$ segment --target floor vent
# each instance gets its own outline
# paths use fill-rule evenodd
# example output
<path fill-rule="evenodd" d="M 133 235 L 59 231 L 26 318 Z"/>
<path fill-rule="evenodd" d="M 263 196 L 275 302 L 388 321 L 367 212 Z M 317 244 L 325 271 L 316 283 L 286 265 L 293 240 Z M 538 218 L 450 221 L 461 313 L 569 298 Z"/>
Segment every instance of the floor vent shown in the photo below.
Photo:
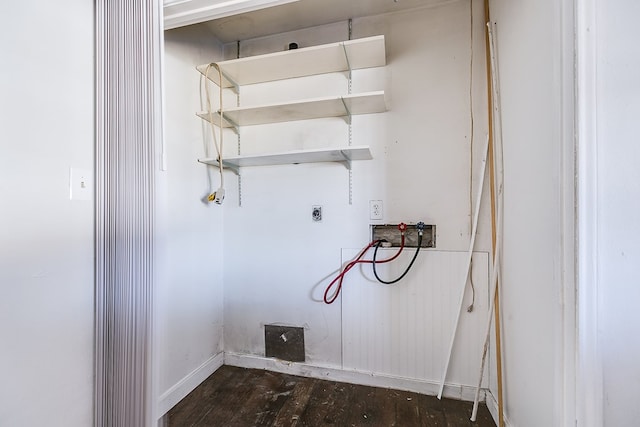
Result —
<path fill-rule="evenodd" d="M 295 327 L 271 325 L 265 325 L 265 353 L 266 357 L 271 357 L 294 362 L 305 362 L 304 334 L 304 329 L 301 327 Z"/>

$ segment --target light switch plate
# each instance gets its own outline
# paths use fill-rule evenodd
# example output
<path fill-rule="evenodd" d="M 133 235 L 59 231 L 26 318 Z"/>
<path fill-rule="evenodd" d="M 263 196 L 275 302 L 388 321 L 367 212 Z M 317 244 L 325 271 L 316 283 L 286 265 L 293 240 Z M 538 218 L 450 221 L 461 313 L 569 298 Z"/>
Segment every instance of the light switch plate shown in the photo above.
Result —
<path fill-rule="evenodd" d="M 88 169 L 70 168 L 70 200 L 91 200 L 93 192 L 93 175 L 92 171 Z"/>

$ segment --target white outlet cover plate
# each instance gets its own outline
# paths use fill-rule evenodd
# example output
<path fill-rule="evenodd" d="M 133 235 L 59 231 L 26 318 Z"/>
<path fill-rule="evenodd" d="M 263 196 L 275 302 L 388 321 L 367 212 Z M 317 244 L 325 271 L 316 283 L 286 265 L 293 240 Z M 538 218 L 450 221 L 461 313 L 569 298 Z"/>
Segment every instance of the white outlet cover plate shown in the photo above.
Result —
<path fill-rule="evenodd" d="M 70 168 L 70 200 L 91 200 L 93 192 L 93 174 L 90 169 Z"/>
<path fill-rule="evenodd" d="M 382 200 L 371 200 L 369 201 L 370 211 L 370 219 L 373 220 L 382 220 L 383 218 L 383 204 Z"/>

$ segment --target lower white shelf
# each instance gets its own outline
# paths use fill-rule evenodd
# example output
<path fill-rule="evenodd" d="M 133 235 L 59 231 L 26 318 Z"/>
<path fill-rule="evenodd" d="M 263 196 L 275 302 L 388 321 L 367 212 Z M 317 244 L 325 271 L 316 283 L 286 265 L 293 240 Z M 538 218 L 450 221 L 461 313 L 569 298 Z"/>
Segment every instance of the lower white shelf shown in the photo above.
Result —
<path fill-rule="evenodd" d="M 223 165 L 237 173 L 239 168 L 243 167 L 276 165 L 305 163 L 328 162 L 335 162 L 342 163 L 350 169 L 352 160 L 370 160 L 372 157 L 369 147 L 365 146 L 350 146 L 346 147 L 315 149 L 278 152 L 255 155 L 243 155 L 228 157 L 223 159 Z M 198 159 L 199 162 L 215 166 L 219 166 L 218 159 Z"/>

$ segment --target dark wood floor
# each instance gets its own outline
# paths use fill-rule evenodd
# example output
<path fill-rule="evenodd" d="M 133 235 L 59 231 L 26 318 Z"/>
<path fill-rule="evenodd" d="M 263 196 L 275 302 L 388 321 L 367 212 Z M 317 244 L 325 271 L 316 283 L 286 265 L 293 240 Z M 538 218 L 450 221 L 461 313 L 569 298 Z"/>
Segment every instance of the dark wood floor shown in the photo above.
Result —
<path fill-rule="evenodd" d="M 295 376 L 260 370 L 223 366 L 171 410 L 167 415 L 168 427 L 199 426 L 212 427 L 216 426 L 235 427 L 264 426 L 397 426 L 401 427 L 422 426 L 465 426 L 496 427 L 485 405 L 480 405 L 477 422 L 473 423 L 469 421 L 472 403 L 446 399 L 440 401 L 433 397 L 409 392 L 362 386 Z"/>

